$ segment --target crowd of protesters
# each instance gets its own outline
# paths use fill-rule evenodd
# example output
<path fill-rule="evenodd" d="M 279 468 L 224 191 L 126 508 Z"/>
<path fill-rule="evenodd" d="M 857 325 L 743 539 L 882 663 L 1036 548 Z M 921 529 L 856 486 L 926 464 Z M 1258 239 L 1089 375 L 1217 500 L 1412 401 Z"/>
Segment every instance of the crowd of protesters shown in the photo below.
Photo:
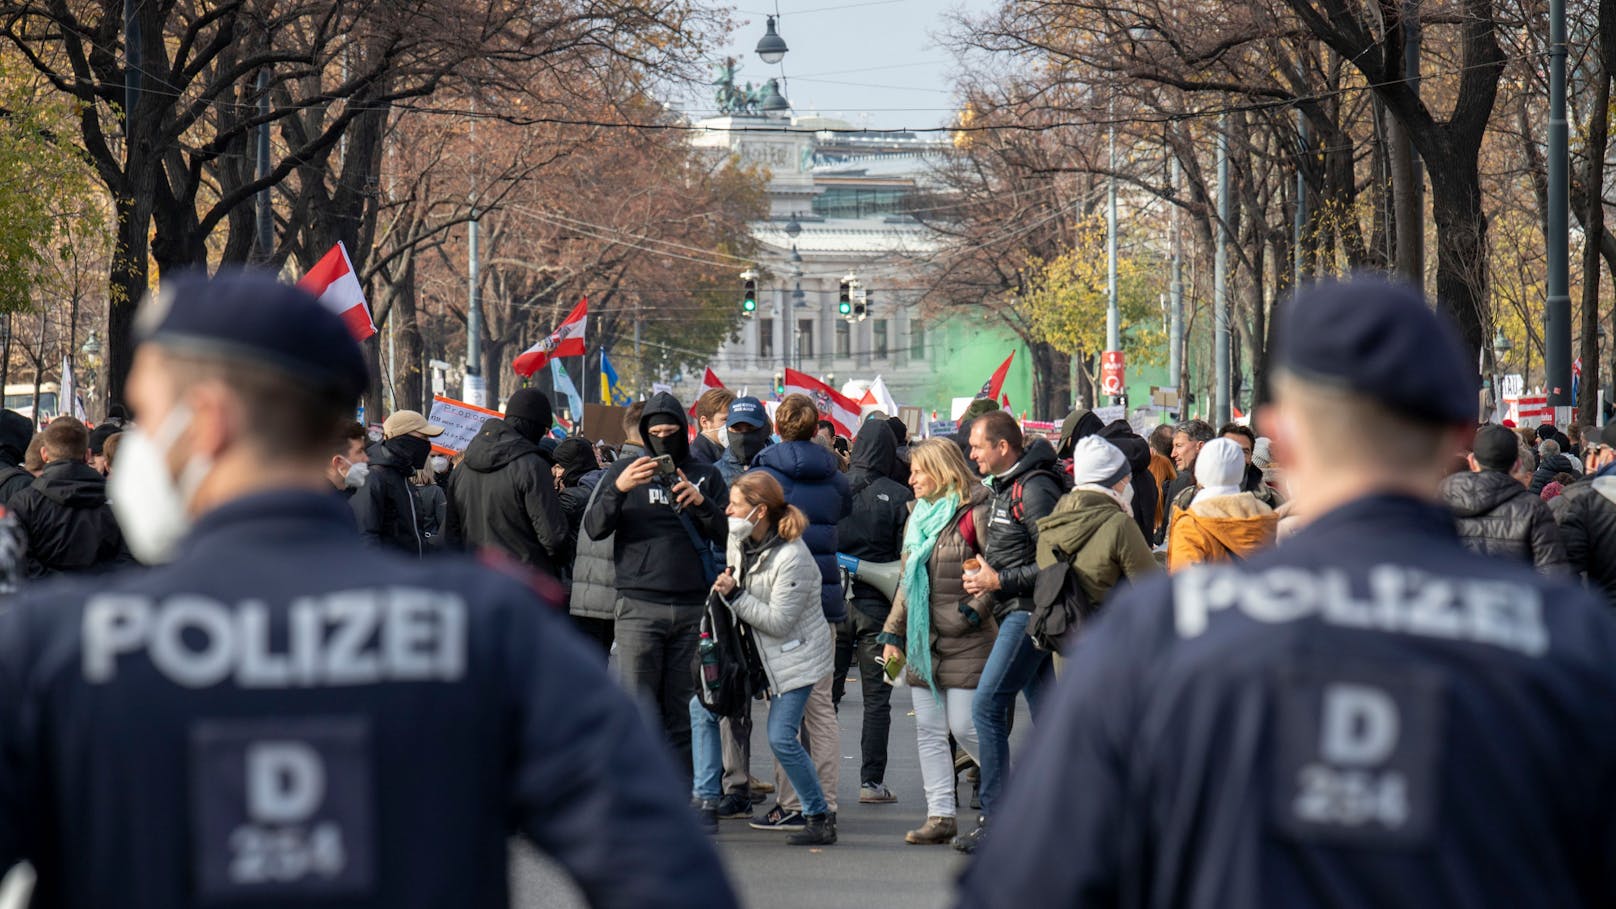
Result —
<path fill-rule="evenodd" d="M 914 817 L 905 843 L 1004 857 L 1000 836 L 1026 836 L 1012 808 L 1025 765 L 1012 753 L 1011 734 L 1020 700 L 1036 726 L 1078 723 L 1056 703 L 1057 680 L 1075 670 L 1069 644 L 1132 589 L 1199 590 L 1177 631 L 1192 636 L 1223 584 L 1256 570 L 1284 580 L 1247 609 L 1273 609 L 1308 581 L 1272 565 L 1320 538 L 1296 505 L 1333 482 L 1243 421 L 1217 426 L 1197 418 L 1146 428 L 1077 409 L 1046 439 L 987 399 L 971 405 L 952 437 L 914 439 L 902 419 L 871 412 L 845 437 L 808 396 L 791 394 L 774 404 L 714 388 L 690 405 L 663 391 L 624 409 L 618 444 L 559 434 L 548 396 L 524 387 L 458 451 L 442 446 L 445 429 L 416 410 L 399 409 L 373 430 L 351 420 L 318 446 L 323 498 L 357 544 L 420 562 L 473 551 L 519 567 L 571 618 L 579 648 L 639 701 L 684 782 L 696 822 L 711 833 L 736 820 L 797 847 L 837 843 L 844 751 L 839 715 L 851 684 L 858 693 L 857 802 L 900 806 Z M 1409 520 L 1437 522 L 1459 547 L 1558 583 L 1581 584 L 1616 608 L 1616 428 L 1511 425 L 1463 426 L 1461 451 L 1419 447 L 1431 433 L 1382 434 L 1370 473 L 1401 454 L 1431 478 L 1431 496 Z M 0 412 L 0 580 L 9 594 L 54 576 L 92 575 L 169 560 L 175 540 L 152 531 L 159 504 L 141 478 L 168 471 L 173 426 L 139 427 L 118 409 L 96 426 L 62 416 L 42 427 L 16 412 Z M 705 690 L 715 608 L 737 629 L 773 768 L 753 759 L 753 703 L 716 711 Z M 891 740 L 893 710 L 912 706 L 922 792 L 896 792 L 886 777 L 892 753 L 912 746 Z M 1396 398 L 1348 365 L 1342 373 L 1367 390 L 1339 406 L 1376 414 L 1373 395 Z M 1337 393 L 1300 383 L 1284 401 Z M 190 461 L 175 488 L 193 495 Z M 1384 575 L 1364 589 L 1386 597 Z M 142 531 L 125 540 L 124 524 L 139 521 Z"/>

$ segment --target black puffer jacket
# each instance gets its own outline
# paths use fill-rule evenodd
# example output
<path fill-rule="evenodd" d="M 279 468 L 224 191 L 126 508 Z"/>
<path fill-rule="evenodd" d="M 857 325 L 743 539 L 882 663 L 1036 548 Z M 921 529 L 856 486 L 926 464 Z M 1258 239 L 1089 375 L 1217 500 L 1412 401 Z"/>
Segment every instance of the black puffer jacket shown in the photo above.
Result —
<path fill-rule="evenodd" d="M 991 520 L 983 541 L 979 538 L 985 560 L 1000 574 L 1001 589 L 996 594 L 996 618 L 1001 618 L 1015 609 L 1031 609 L 1031 597 L 1038 569 L 1036 563 L 1038 534 L 1037 521 L 1051 513 L 1068 486 L 1059 468 L 1055 450 L 1046 440 L 1038 439 L 1029 446 L 1015 465 L 1003 475 L 993 478 L 990 488 L 993 493 Z"/>
<path fill-rule="evenodd" d="M 892 478 L 897 469 L 896 439 L 888 425 L 881 421 L 867 421 L 861 427 L 855 440 L 849 477 L 852 500 L 852 512 L 838 523 L 839 548 L 842 553 L 873 562 L 897 562 L 901 557 L 902 539 L 913 491 Z M 877 589 L 855 581 L 852 592 L 853 606 L 875 617 L 884 619 L 891 604 Z"/>
<path fill-rule="evenodd" d="M 1454 474 L 1444 480 L 1441 487 L 1442 500 L 1454 514 L 1458 531 L 1466 547 L 1482 555 L 1511 557 L 1532 563 L 1539 572 L 1550 575 L 1569 575 L 1570 570 L 1557 526 L 1548 505 L 1506 473 L 1493 470 Z"/>
<path fill-rule="evenodd" d="M 25 570 L 27 577 L 36 578 L 64 573 L 100 571 L 133 562 L 107 500 L 105 480 L 98 472 L 83 462 L 60 461 L 47 464 L 41 476 L 12 498 L 9 507 L 25 537 Z"/>
<path fill-rule="evenodd" d="M 1566 488 L 1563 494 L 1551 502 L 1551 511 L 1559 526 L 1561 538 L 1572 570 L 1585 576 L 1590 586 L 1601 592 L 1612 606 L 1616 608 L 1616 469 L 1607 468 L 1593 478 L 1579 481 Z"/>
<path fill-rule="evenodd" d="M 1545 485 L 1553 481 L 1555 476 L 1560 473 L 1567 473 L 1574 477 L 1579 477 L 1580 473 L 1570 459 L 1565 454 L 1560 453 L 1541 460 L 1533 474 L 1529 488 L 1532 493 L 1540 493 Z"/>
<path fill-rule="evenodd" d="M 559 578 L 558 566 L 567 553 L 568 523 L 555 487 L 551 461 L 538 446 L 502 419 L 489 419 L 467 447 L 461 462 L 451 475 L 448 492 L 449 503 L 446 533 L 450 546 L 469 548 L 493 547 L 509 554 L 513 559 Z"/>
<path fill-rule="evenodd" d="M 635 462 L 627 454 L 613 463 L 599 482 L 600 493 L 584 515 L 583 532 L 588 538 L 598 541 L 612 534 L 615 588 L 621 597 L 663 604 L 701 606 L 711 586 L 695 543 L 681 520 L 668 484 L 655 480 L 622 493 L 616 486 L 616 479 Z M 728 541 L 728 523 L 725 511 L 729 493 L 716 467 L 695 460 L 687 451 L 675 459 L 676 465 L 703 496 L 703 503 L 683 510 L 693 529 L 708 545 Z M 650 421 L 655 417 L 672 417 L 683 433 L 688 427 L 685 411 L 671 393 L 654 394 L 645 407 L 639 427 L 641 438 L 650 443 Z"/>
<path fill-rule="evenodd" d="M 369 545 L 390 547 L 420 558 L 425 552 L 425 543 L 420 534 L 415 502 L 409 481 L 415 470 L 407 456 L 394 444 L 403 440 L 396 439 L 374 444 L 367 449 L 370 467 L 365 484 L 349 501 L 362 538 Z"/>

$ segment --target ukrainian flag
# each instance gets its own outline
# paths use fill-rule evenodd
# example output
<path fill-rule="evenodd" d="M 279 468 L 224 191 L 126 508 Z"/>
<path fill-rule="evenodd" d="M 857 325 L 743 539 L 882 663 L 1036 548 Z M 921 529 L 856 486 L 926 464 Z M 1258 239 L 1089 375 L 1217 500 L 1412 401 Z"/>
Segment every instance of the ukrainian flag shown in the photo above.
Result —
<path fill-rule="evenodd" d="M 615 370 L 610 363 L 606 352 L 602 350 L 600 360 L 601 399 L 609 404 L 617 406 L 628 406 L 631 402 L 630 396 L 619 389 L 619 378 Z"/>

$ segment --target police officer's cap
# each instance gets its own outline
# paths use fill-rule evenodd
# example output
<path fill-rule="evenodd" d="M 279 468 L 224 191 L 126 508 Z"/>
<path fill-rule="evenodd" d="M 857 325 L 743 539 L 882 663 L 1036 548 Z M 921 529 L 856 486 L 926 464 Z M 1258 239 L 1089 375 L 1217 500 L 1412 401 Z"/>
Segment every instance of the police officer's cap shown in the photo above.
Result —
<path fill-rule="evenodd" d="M 1345 281 L 1324 281 L 1301 292 L 1283 309 L 1276 327 L 1275 365 L 1301 379 L 1364 396 L 1406 416 L 1426 422 L 1459 425 L 1475 421 L 1478 402 L 1472 366 L 1449 319 L 1433 311 L 1415 288 L 1376 277 L 1361 276 Z"/>
<path fill-rule="evenodd" d="M 341 318 L 303 289 L 278 280 L 265 271 L 228 270 L 211 277 L 196 271 L 165 278 L 160 288 L 143 303 L 134 323 L 137 342 L 152 342 L 177 352 L 249 361 L 286 373 L 290 379 L 340 395 L 346 400 L 357 399 L 367 387 L 368 373 L 361 349 Z"/>

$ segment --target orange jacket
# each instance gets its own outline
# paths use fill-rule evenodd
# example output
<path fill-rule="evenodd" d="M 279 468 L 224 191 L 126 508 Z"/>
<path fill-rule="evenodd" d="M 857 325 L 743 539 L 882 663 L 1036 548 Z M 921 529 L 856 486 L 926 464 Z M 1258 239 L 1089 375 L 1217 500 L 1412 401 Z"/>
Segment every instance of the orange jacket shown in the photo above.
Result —
<path fill-rule="evenodd" d="M 1178 513 L 1169 530 L 1167 564 L 1169 572 L 1199 563 L 1228 561 L 1234 556 L 1244 559 L 1275 541 L 1279 518 L 1273 510 L 1249 492 L 1231 496 L 1221 496 L 1203 500 Z"/>

